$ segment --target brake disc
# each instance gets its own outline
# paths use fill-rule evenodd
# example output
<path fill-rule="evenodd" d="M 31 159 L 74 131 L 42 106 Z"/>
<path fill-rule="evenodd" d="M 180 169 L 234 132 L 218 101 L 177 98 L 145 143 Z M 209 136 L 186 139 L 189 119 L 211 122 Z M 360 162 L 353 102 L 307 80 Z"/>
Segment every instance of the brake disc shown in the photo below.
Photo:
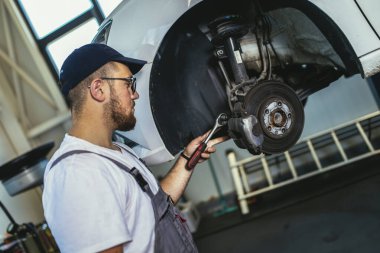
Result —
<path fill-rule="evenodd" d="M 304 113 L 303 106 L 297 95 L 293 89 L 287 85 L 278 81 L 265 81 L 250 89 L 244 99 L 244 106 L 247 112 L 257 117 L 264 134 L 264 139 L 262 147 L 262 152 L 270 154 L 284 152 L 297 142 L 302 132 L 304 124 Z"/>

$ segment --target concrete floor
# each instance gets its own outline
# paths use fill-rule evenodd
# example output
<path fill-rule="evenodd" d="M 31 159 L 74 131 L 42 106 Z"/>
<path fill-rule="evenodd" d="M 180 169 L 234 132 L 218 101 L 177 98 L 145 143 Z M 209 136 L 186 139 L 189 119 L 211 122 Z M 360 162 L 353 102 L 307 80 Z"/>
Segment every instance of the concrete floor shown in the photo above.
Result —
<path fill-rule="evenodd" d="M 380 158 L 375 157 L 344 168 L 340 168 L 335 170 L 269 193 L 260 197 L 252 207 L 252 213 L 244 217 L 238 212 L 230 213 L 218 218 L 203 218 L 197 232 L 194 236 L 200 252 L 205 253 L 238 253 L 253 252 L 268 253 L 279 252 L 283 253 L 316 252 L 347 253 L 351 252 L 370 253 L 380 252 L 380 165 Z"/>

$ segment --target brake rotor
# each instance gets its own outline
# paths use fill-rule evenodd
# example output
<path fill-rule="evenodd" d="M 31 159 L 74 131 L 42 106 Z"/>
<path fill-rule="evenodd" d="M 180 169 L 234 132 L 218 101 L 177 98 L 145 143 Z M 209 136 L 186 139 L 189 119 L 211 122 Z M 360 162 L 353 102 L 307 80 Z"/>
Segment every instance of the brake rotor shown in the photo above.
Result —
<path fill-rule="evenodd" d="M 247 112 L 257 117 L 264 134 L 264 140 L 262 148 L 262 152 L 270 154 L 283 152 L 287 150 L 297 142 L 302 132 L 304 124 L 304 112 L 302 104 L 294 90 L 287 85 L 278 81 L 266 81 L 257 85 L 248 92 L 244 100 L 244 106 Z"/>

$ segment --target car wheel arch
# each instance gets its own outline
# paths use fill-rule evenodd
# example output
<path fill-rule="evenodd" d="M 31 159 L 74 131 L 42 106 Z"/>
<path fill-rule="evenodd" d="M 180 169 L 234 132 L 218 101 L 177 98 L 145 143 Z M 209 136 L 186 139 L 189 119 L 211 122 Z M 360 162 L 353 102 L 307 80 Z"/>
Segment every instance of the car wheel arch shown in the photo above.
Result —
<path fill-rule="evenodd" d="M 167 105 L 160 109 L 163 99 L 166 95 L 162 93 L 157 97 L 157 93 L 163 92 L 157 87 L 157 83 L 161 83 L 165 80 L 157 80 L 163 73 L 162 69 L 157 69 L 159 65 L 163 66 L 162 60 L 165 47 L 171 47 L 167 45 L 176 45 L 176 42 L 184 38 L 173 36 L 173 30 L 180 30 L 177 26 L 186 25 L 186 22 L 197 22 L 198 18 L 196 8 L 202 8 L 202 3 L 206 2 L 211 5 L 217 1 L 205 1 L 198 4 L 181 16 L 171 27 L 163 39 L 159 49 L 153 62 L 150 85 L 151 91 L 151 103 L 154 119 L 164 142 L 169 151 L 173 154 L 177 153 L 189 140 L 205 131 L 212 126 L 212 118 L 216 116 L 222 109 L 227 108 L 223 104 L 223 96 L 219 96 L 217 100 L 218 108 L 207 112 L 209 108 L 206 103 L 201 109 L 206 110 L 207 116 L 190 120 L 191 116 L 198 113 L 196 108 L 190 106 L 185 108 L 176 108 L 176 105 L 181 103 L 180 99 L 176 99 L 177 102 L 173 102 L 173 105 Z M 293 8 L 303 13 L 321 32 L 326 38 L 339 56 L 345 66 L 345 75 L 350 76 L 363 71 L 356 55 L 350 43 L 344 34 L 334 21 L 315 5 L 306 0 L 276 0 L 269 3 L 262 1 L 263 9 L 267 11 L 284 8 Z M 182 124 L 187 129 L 184 133 L 172 134 L 175 130 L 174 125 Z M 170 120 L 168 116 L 162 116 L 172 108 L 175 115 L 176 121 Z M 173 74 L 176 70 L 175 64 L 169 62 L 170 70 L 167 71 L 167 75 Z M 182 96 L 176 87 L 177 91 L 171 95 L 175 96 Z M 199 100 L 203 100 L 208 96 L 206 95 Z M 173 47 L 174 52 L 179 48 Z M 172 91 L 169 86 L 165 89 Z M 163 111 L 157 114 L 158 109 Z M 194 113 L 187 113 L 192 110 Z M 216 91 L 221 88 L 216 87 Z"/>

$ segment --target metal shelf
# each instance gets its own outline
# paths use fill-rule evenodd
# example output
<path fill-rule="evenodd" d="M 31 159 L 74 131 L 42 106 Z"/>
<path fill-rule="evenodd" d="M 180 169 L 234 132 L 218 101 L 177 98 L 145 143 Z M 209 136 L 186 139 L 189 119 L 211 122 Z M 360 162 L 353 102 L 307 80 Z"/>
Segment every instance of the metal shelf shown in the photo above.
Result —
<path fill-rule="evenodd" d="M 234 151 L 229 152 L 227 155 L 242 215 L 250 212 L 247 199 L 258 195 L 299 181 L 328 171 L 342 167 L 354 162 L 373 156 L 380 154 L 380 111 L 378 111 L 328 130 L 313 135 L 300 141 L 293 147 L 284 153 L 268 156 L 263 155 L 250 157 L 239 161 Z M 259 177 L 263 177 L 263 180 L 252 180 Z"/>

